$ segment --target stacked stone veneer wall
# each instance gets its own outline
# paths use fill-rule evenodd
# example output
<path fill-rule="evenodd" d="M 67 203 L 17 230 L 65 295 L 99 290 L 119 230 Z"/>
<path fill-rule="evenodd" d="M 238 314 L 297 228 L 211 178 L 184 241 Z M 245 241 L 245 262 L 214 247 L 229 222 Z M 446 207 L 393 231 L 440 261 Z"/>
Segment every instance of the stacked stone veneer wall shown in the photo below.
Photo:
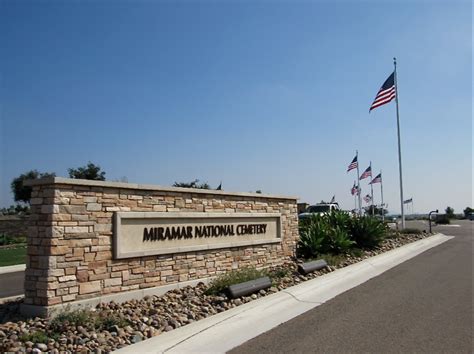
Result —
<path fill-rule="evenodd" d="M 28 233 L 28 256 L 25 281 L 25 304 L 44 307 L 116 293 L 165 285 L 213 276 L 230 270 L 248 266 L 264 267 L 281 263 L 289 257 L 294 256 L 298 235 L 296 198 L 275 197 L 246 193 L 229 193 L 221 191 L 209 191 L 105 182 L 50 178 L 34 182 L 31 203 L 31 221 Z M 113 214 L 119 211 L 189 212 L 252 213 L 281 213 L 282 231 L 282 243 L 230 248 L 115 260 L 113 256 Z"/>

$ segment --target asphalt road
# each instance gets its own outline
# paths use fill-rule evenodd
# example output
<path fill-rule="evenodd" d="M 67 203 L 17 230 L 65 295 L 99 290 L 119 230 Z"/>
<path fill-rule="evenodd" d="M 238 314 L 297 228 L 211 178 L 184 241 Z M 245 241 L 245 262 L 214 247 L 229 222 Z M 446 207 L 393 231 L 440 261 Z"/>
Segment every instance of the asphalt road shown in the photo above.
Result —
<path fill-rule="evenodd" d="M 24 294 L 24 271 L 17 272 L 0 274 L 0 299 L 3 298 L 20 295 Z"/>
<path fill-rule="evenodd" d="M 474 222 L 465 220 L 457 222 L 460 226 L 437 226 L 432 230 L 457 237 L 400 265 L 365 283 L 338 296 L 324 304 L 293 319 L 233 349 L 230 353 L 349 353 L 425 352 L 434 353 L 473 353 L 473 262 L 473 245 L 472 226 Z"/>

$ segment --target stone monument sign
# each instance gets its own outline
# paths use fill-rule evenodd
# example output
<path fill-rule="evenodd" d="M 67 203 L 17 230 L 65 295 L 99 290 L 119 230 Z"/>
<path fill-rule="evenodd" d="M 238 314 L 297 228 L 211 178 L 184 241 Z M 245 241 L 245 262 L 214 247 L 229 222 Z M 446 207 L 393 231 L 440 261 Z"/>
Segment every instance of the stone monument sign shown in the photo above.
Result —
<path fill-rule="evenodd" d="M 24 312 L 44 315 L 68 305 L 86 305 L 104 301 L 129 299 L 162 292 L 173 287 L 192 285 L 231 270 L 249 266 L 262 268 L 282 263 L 286 258 L 294 256 L 298 235 L 297 198 L 247 193 L 156 186 L 51 177 L 29 182 L 33 189 L 31 203 L 31 217 L 28 232 L 27 267 L 25 273 L 25 291 Z"/>

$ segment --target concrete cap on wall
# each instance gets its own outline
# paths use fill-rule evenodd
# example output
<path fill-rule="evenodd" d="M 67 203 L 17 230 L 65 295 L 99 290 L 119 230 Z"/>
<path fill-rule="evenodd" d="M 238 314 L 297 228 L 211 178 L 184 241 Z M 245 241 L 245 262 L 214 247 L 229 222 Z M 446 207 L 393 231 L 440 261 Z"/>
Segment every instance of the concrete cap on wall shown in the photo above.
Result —
<path fill-rule="evenodd" d="M 156 185 L 139 184 L 118 182 L 102 181 L 79 179 L 74 179 L 59 177 L 47 177 L 39 179 L 25 181 L 25 186 L 67 185 L 76 186 L 97 187 L 121 189 L 144 190 L 153 191 L 174 192 L 198 194 L 202 194 L 222 196 L 249 197 L 253 198 L 270 199 L 293 200 L 297 200 L 300 198 L 292 196 L 272 195 L 256 193 L 242 192 L 233 192 L 220 190 L 204 189 L 192 188 L 172 187 Z"/>

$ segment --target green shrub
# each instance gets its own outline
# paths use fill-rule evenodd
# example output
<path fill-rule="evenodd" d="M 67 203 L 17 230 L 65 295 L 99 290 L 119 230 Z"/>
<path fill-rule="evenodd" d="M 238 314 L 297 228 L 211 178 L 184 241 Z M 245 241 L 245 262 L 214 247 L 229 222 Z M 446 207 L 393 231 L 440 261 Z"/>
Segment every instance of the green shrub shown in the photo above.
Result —
<path fill-rule="evenodd" d="M 50 325 L 50 329 L 55 332 L 59 332 L 63 330 L 67 325 L 80 326 L 91 328 L 95 328 L 95 320 L 96 316 L 91 311 L 85 310 L 76 310 L 74 311 L 66 311 L 59 314 L 51 320 Z"/>
<path fill-rule="evenodd" d="M 274 270 L 272 270 L 268 272 L 268 276 L 273 280 L 277 280 L 288 276 L 291 274 L 291 270 L 288 268 L 281 267 Z"/>
<path fill-rule="evenodd" d="M 318 256 L 318 255 L 326 252 L 322 251 L 325 249 L 325 240 L 326 236 L 329 232 L 329 227 L 327 223 L 321 215 L 316 214 L 306 219 L 300 224 L 300 228 L 299 233 L 300 235 L 299 246 L 298 250 L 303 256 L 309 258 Z"/>
<path fill-rule="evenodd" d="M 299 251 L 304 257 L 309 258 L 317 257 L 318 255 L 327 253 L 336 254 L 345 252 L 351 248 L 354 242 L 350 239 L 346 229 L 337 223 L 342 224 L 346 222 L 342 214 L 336 215 L 332 213 L 330 214 L 321 216 L 320 214 L 313 215 L 305 222 L 301 224 L 300 229 Z"/>
<path fill-rule="evenodd" d="M 99 313 L 95 321 L 95 328 L 96 328 L 109 331 L 115 326 L 122 328 L 130 324 L 129 321 L 121 317 L 116 314 L 110 313 Z"/>
<path fill-rule="evenodd" d="M 350 254 L 354 257 L 362 257 L 363 255 L 363 251 L 359 248 L 354 248 L 350 250 Z"/>
<path fill-rule="evenodd" d="M 60 314 L 51 321 L 49 327 L 53 333 L 60 333 L 66 326 L 81 326 L 93 330 L 110 330 L 112 326 L 125 327 L 130 323 L 127 320 L 114 313 L 95 312 L 85 309 L 80 309 L 82 310 L 67 311 Z"/>
<path fill-rule="evenodd" d="M 343 253 L 349 250 L 355 243 L 355 242 L 351 240 L 347 230 L 339 227 L 335 227 L 330 230 L 328 237 L 329 251 L 334 254 L 338 254 Z"/>
<path fill-rule="evenodd" d="M 35 343 L 44 343 L 44 344 L 48 343 L 49 336 L 43 331 L 39 330 L 32 332 L 23 334 L 19 337 L 22 342 L 27 342 L 29 341 Z"/>
<path fill-rule="evenodd" d="M 21 244 L 26 243 L 26 237 L 24 236 L 12 236 L 5 234 L 1 234 L 0 237 L 0 246 L 17 244 Z"/>
<path fill-rule="evenodd" d="M 363 248 L 373 248 L 378 246 L 385 238 L 387 234 L 387 227 L 384 223 L 377 219 L 369 216 L 364 216 L 351 219 L 350 233 L 352 240 L 356 243 L 358 247 Z"/>
<path fill-rule="evenodd" d="M 268 276 L 268 272 L 265 270 L 259 270 L 250 267 L 246 267 L 238 270 L 234 270 L 230 272 L 222 274 L 213 280 L 211 282 L 208 288 L 205 293 L 209 295 L 222 293 L 231 285 L 242 283 L 248 281 L 257 279 L 266 276 Z"/>
<path fill-rule="evenodd" d="M 401 229 L 400 233 L 405 234 L 422 234 L 422 230 L 415 228 L 406 228 L 402 230 Z"/>
<path fill-rule="evenodd" d="M 326 219 L 330 226 L 334 227 L 338 227 L 344 230 L 348 231 L 350 228 L 351 218 L 350 214 L 344 211 L 332 211 L 324 216 L 325 220 Z"/>

